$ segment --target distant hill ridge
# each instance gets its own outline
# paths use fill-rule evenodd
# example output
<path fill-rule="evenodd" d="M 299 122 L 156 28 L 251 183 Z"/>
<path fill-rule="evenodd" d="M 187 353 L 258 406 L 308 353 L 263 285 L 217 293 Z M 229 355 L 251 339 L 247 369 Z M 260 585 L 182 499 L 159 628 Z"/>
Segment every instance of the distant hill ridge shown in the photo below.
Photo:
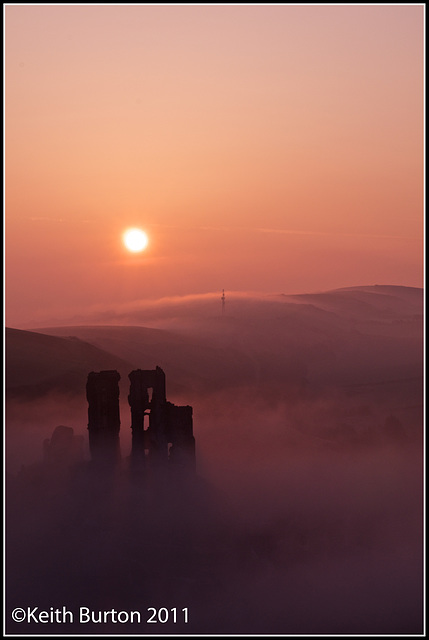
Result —
<path fill-rule="evenodd" d="M 117 369 L 125 381 L 131 369 L 163 367 L 171 385 L 178 390 L 214 391 L 241 385 L 277 385 L 286 389 L 293 381 L 316 380 L 361 384 L 421 376 L 423 291 L 417 288 L 387 285 L 345 288 L 314 294 L 257 296 L 227 296 L 225 314 L 221 315 L 220 298 L 218 313 L 214 313 L 214 301 L 202 300 L 200 313 L 197 301 L 177 301 L 134 310 L 133 314 L 112 316 L 112 323 L 43 328 L 32 331 L 6 329 L 6 388 L 8 396 L 46 393 L 50 390 L 60 390 L 71 393 L 84 393 L 87 373 L 92 370 Z"/>

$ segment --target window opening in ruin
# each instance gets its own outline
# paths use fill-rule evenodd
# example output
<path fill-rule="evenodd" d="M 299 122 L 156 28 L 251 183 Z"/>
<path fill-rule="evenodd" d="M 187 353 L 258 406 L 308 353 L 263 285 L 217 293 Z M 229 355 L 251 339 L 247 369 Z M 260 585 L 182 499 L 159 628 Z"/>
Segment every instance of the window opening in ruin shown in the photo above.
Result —
<path fill-rule="evenodd" d="M 151 410 L 149 409 L 145 411 L 143 415 L 143 428 L 146 432 L 147 428 L 148 430 L 150 417 Z"/>

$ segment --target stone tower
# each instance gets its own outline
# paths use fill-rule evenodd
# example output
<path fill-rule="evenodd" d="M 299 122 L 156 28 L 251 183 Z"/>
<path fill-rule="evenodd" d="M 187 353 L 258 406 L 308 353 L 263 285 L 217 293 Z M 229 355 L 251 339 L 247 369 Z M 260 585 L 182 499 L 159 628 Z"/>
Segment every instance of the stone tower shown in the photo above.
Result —
<path fill-rule="evenodd" d="M 88 405 L 88 420 L 89 442 L 91 457 L 94 462 L 116 462 L 120 457 L 119 435 L 120 425 L 119 398 L 119 384 L 120 377 L 119 372 L 112 370 L 98 372 L 91 372 L 88 376 L 86 390 Z"/>
<path fill-rule="evenodd" d="M 195 470 L 195 441 L 193 436 L 192 407 L 188 406 L 180 407 L 166 401 L 165 374 L 159 366 L 154 370 L 136 370 L 129 373 L 130 383 L 130 393 L 128 398 L 131 409 L 132 423 L 132 449 L 131 460 L 134 468 L 143 466 L 147 463 L 152 467 L 163 467 L 169 463 L 177 468 L 180 467 Z"/>

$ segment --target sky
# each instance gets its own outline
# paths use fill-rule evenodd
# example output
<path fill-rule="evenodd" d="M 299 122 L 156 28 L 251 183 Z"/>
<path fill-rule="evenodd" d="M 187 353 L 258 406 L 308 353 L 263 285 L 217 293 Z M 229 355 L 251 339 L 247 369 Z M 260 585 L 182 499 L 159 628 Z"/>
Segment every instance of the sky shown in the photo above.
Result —
<path fill-rule="evenodd" d="M 5 283 L 6 325 L 18 328 L 56 321 L 60 323 L 95 308 L 118 307 L 134 301 L 226 291 L 252 291 L 290 294 L 372 284 L 423 286 L 423 117 L 424 4 L 342 5 L 11 5 L 5 5 Z M 121 239 L 128 226 L 146 230 L 149 245 L 140 255 L 128 252 Z"/>

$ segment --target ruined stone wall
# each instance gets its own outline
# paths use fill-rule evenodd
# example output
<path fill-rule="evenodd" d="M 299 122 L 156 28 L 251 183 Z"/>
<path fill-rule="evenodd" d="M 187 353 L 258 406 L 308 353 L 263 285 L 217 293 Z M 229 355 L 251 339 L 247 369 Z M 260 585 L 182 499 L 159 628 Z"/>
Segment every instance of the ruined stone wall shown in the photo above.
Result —
<path fill-rule="evenodd" d="M 120 423 L 119 400 L 119 386 L 120 374 L 116 371 L 102 371 L 98 373 L 92 371 L 88 376 L 86 391 L 88 403 L 88 420 L 89 444 L 91 456 L 94 461 L 107 460 L 116 461 L 120 456 L 119 439 Z"/>
<path fill-rule="evenodd" d="M 192 406 L 177 406 L 167 401 L 165 375 L 160 366 L 153 370 L 134 370 L 129 374 L 130 386 L 128 398 L 131 414 L 132 444 L 131 465 L 134 470 L 142 470 L 147 467 L 152 468 L 165 468 L 169 466 L 176 468 L 195 470 L 195 440 L 193 434 Z M 104 459 L 116 460 L 119 454 L 119 433 L 120 427 L 119 404 L 119 373 L 115 371 L 104 371 L 97 373 L 91 372 L 88 377 L 87 387 L 88 411 L 88 425 L 91 457 L 94 461 Z"/>

